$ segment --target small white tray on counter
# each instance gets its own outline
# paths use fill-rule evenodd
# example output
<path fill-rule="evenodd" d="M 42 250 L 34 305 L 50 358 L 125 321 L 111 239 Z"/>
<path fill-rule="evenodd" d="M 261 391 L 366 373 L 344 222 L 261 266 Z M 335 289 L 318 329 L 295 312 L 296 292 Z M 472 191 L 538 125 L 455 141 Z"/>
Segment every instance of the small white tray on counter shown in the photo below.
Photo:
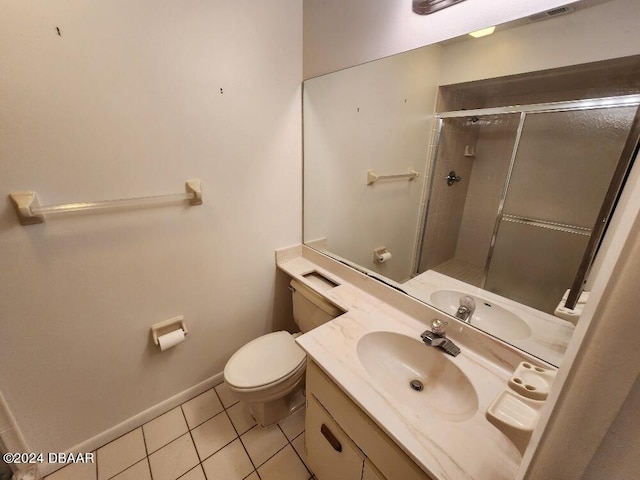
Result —
<path fill-rule="evenodd" d="M 522 396 L 535 400 L 545 400 L 549 393 L 551 385 L 556 375 L 556 370 L 539 367 L 527 362 L 521 362 L 515 370 L 508 383 L 510 388 Z"/>
<path fill-rule="evenodd" d="M 511 440 L 521 453 L 524 453 L 534 428 L 537 422 L 540 409 L 544 404 L 544 402 L 525 398 L 516 393 L 506 389 L 505 388 L 492 403 L 487 410 L 485 415 L 488 420 Z"/>

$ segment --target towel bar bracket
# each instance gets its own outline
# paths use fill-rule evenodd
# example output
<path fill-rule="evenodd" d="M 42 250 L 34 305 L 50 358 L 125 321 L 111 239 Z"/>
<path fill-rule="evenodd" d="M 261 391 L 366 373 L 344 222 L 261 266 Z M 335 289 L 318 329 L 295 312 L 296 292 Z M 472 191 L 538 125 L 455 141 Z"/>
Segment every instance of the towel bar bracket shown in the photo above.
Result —
<path fill-rule="evenodd" d="M 201 180 L 191 180 L 187 181 L 185 185 L 187 193 L 193 193 L 193 198 L 189 201 L 190 205 L 201 205 L 203 202 L 202 197 Z"/>
<path fill-rule="evenodd" d="M 31 208 L 40 206 L 37 194 L 33 191 L 25 191 L 23 192 L 15 192 L 10 194 L 10 198 L 12 199 L 19 221 L 21 225 L 30 225 L 44 222 L 44 215 L 34 213 Z"/>

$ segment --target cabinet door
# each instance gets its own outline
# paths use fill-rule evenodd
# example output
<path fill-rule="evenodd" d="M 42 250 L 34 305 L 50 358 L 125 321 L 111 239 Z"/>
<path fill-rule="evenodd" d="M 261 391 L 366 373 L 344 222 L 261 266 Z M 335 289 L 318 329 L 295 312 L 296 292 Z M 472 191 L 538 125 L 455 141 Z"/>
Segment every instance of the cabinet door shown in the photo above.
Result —
<path fill-rule="evenodd" d="M 336 420 L 360 449 L 376 466 L 387 480 L 431 480 L 430 476 L 423 471 L 358 407 L 354 404 L 334 382 L 312 361 L 308 359 L 307 368 L 306 386 L 308 399 L 314 397 L 321 407 L 330 413 L 332 419 Z M 344 480 L 340 477 L 335 477 L 334 480 Z M 323 478 L 322 480 L 333 480 Z"/>
<path fill-rule="evenodd" d="M 377 469 L 371 462 L 368 458 L 366 458 L 364 464 L 362 480 L 387 480 Z"/>
<path fill-rule="evenodd" d="M 313 396 L 309 395 L 307 399 L 307 407 L 305 425 L 305 440 L 307 448 L 307 458 L 308 466 L 319 480 L 361 480 L 364 460 L 364 455 Z"/>

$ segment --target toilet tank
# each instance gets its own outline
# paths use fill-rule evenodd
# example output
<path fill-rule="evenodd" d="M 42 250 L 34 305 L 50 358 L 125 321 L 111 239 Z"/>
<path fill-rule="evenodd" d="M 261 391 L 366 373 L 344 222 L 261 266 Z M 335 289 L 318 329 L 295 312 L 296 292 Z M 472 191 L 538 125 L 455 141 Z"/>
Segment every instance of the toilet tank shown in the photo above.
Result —
<path fill-rule="evenodd" d="M 295 322 L 303 333 L 307 332 L 331 320 L 344 313 L 344 311 L 329 302 L 319 294 L 307 286 L 292 278 L 290 285 L 292 293 L 293 317 Z"/>

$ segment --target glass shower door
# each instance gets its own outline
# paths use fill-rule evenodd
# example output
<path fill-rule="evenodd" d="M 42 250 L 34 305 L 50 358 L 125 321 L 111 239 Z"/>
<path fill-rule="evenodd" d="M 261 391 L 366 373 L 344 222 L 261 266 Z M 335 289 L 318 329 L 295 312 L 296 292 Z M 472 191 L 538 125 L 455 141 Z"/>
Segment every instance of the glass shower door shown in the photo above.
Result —
<path fill-rule="evenodd" d="M 586 247 L 604 197 L 612 178 L 636 111 L 636 106 L 530 113 L 526 114 L 512 167 L 501 213 L 498 218 L 490 257 L 485 285 L 486 289 L 546 312 L 552 313 L 566 290 L 570 288 Z"/>

